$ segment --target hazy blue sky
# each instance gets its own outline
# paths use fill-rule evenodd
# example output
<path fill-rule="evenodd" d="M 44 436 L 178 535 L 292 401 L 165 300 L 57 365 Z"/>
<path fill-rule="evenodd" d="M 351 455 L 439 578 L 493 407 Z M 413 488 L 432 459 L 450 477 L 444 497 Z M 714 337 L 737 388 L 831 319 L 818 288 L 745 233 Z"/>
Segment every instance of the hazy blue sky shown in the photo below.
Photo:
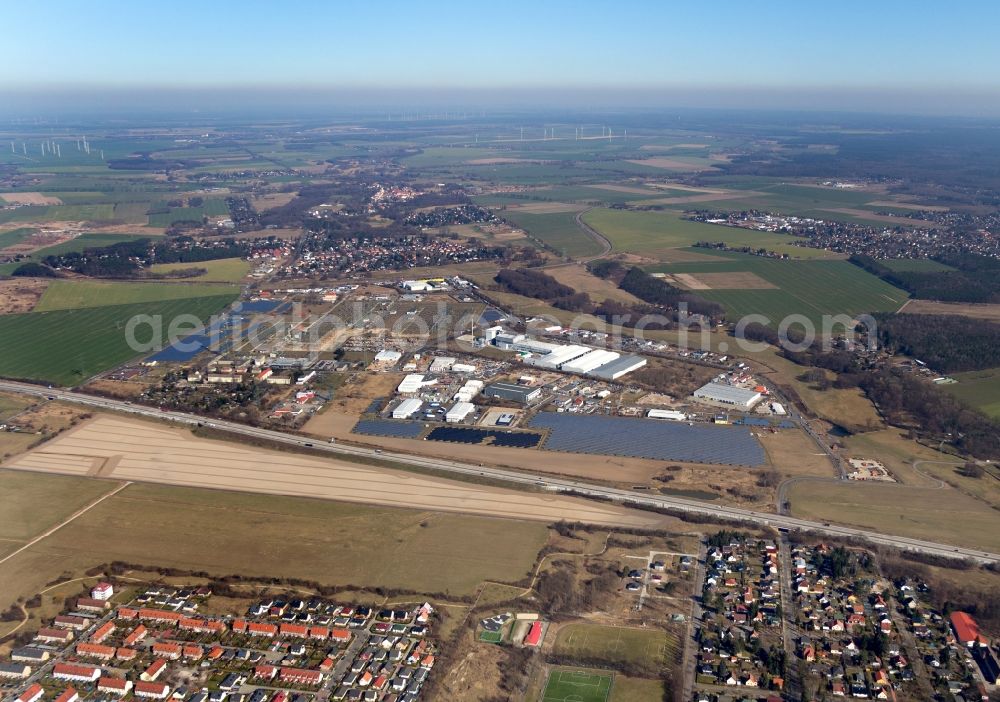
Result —
<path fill-rule="evenodd" d="M 0 15 L 5 30 L 0 49 L 0 87 L 35 90 L 75 85 L 107 88 L 227 86 L 339 87 L 391 92 L 392 88 L 462 88 L 483 91 L 549 87 L 571 90 L 609 87 L 695 94 L 737 85 L 744 92 L 760 87 L 775 94 L 804 89 L 829 95 L 862 95 L 891 104 L 893 95 L 964 94 L 983 104 L 1000 103 L 1000 2 L 992 0 L 945 3 L 916 0 L 815 3 L 810 1 L 594 2 L 511 1 L 500 3 L 454 2 L 296 2 L 292 0 L 193 1 L 7 0 Z"/>

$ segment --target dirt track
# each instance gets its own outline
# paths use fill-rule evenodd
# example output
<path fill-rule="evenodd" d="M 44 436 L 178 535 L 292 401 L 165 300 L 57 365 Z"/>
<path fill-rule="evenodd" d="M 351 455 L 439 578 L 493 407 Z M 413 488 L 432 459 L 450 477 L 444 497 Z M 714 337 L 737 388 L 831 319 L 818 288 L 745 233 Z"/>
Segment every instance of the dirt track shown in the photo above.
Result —
<path fill-rule="evenodd" d="M 575 520 L 598 524 L 652 527 L 666 523 L 669 518 L 573 498 L 515 491 L 311 456 L 252 448 L 234 443 L 196 438 L 186 431 L 153 423 L 100 415 L 35 450 L 7 461 L 6 468 L 208 488 L 311 497 L 439 511 L 460 512 L 544 521 Z"/>

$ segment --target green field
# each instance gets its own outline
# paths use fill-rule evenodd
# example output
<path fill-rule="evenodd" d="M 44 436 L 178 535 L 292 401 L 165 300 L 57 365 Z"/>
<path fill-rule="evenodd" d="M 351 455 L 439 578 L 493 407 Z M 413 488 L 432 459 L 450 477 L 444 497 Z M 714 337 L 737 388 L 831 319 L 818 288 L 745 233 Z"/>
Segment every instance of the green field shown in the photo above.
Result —
<path fill-rule="evenodd" d="M 114 205 L 108 204 L 85 204 L 83 205 L 64 205 L 26 206 L 8 210 L 0 211 L 0 223 L 11 222 L 78 221 L 109 221 L 115 219 L 114 212 Z"/>
<path fill-rule="evenodd" d="M 171 320 L 183 314 L 192 314 L 204 321 L 230 304 L 236 295 L 225 295 L 165 301 L 0 316 L 0 376 L 36 380 L 62 385 L 74 385 L 98 373 L 135 358 L 139 353 L 130 347 L 126 337 L 126 328 L 129 320 L 138 315 L 149 315 L 161 320 L 165 338 Z M 149 341 L 149 328 L 141 325 L 135 333 L 139 342 Z"/>
<path fill-rule="evenodd" d="M 58 531 L 0 567 L 0 612 L 17 598 L 33 596 L 41 586 L 67 571 L 77 576 L 96 565 L 117 560 L 137 564 L 270 579 L 276 574 L 334 585 L 390 588 L 430 594 L 473 595 L 484 580 L 517 581 L 529 575 L 550 531 L 544 523 L 358 504 L 327 500 L 135 483 L 75 520 L 72 528 Z M 56 523 L 115 484 L 108 481 L 0 470 L 0 538 L 29 539 L 51 523 Z"/>
<path fill-rule="evenodd" d="M 605 702 L 609 697 L 613 683 L 613 675 L 566 668 L 554 668 L 549 674 L 542 697 L 540 702 Z"/>
<path fill-rule="evenodd" d="M 727 254 L 725 261 L 681 263 L 650 267 L 649 271 L 675 273 L 754 273 L 778 289 L 712 289 L 695 291 L 700 297 L 720 303 L 725 307 L 731 322 L 750 314 L 764 314 L 775 326 L 784 318 L 793 314 L 806 315 L 820 331 L 822 315 L 853 315 L 878 311 L 896 311 L 907 299 L 909 295 L 847 261 L 789 261 L 746 255 Z"/>
<path fill-rule="evenodd" d="M 555 655 L 588 660 L 599 659 L 611 664 L 626 663 L 642 665 L 654 670 L 675 660 L 679 644 L 673 635 L 659 629 L 638 629 L 586 623 L 573 623 L 559 629 L 554 648 Z"/>
<path fill-rule="evenodd" d="M 662 257 L 668 254 L 669 249 L 688 247 L 700 241 L 723 242 L 732 247 L 749 246 L 787 254 L 796 258 L 820 258 L 830 256 L 829 252 L 794 245 L 795 239 L 787 235 L 702 223 L 683 219 L 677 211 L 632 211 L 605 209 L 593 209 L 582 217 L 584 221 L 611 240 L 615 252 L 630 252 Z"/>
<path fill-rule="evenodd" d="M 502 640 L 503 636 L 501 632 L 482 631 L 479 636 L 479 640 L 486 643 L 499 644 Z"/>
<path fill-rule="evenodd" d="M 237 287 L 203 284 L 133 282 L 109 282 L 86 280 L 59 280 L 52 283 L 45 291 L 33 311 L 38 312 L 155 302 L 191 298 L 219 296 L 229 294 L 234 300 L 239 292 Z"/>
<path fill-rule="evenodd" d="M 575 221 L 576 212 L 546 213 L 542 214 L 505 211 L 503 216 L 561 254 L 574 257 L 592 256 L 600 253 L 601 247 L 595 240 L 578 227 Z"/>
<path fill-rule="evenodd" d="M 977 408 L 991 417 L 1000 418 L 1000 369 L 987 369 L 987 370 L 958 373 L 951 375 L 959 383 L 939 386 L 956 397 Z"/>
<path fill-rule="evenodd" d="M 31 228 L 19 228 L 0 233 L 0 250 L 19 244 L 30 236 L 35 230 Z"/>
<path fill-rule="evenodd" d="M 153 208 L 153 213 L 149 215 L 149 225 L 156 227 L 169 227 L 173 222 L 182 221 L 201 221 L 203 217 L 228 215 L 228 208 L 224 200 L 215 198 L 205 199 L 200 207 L 167 207 L 164 203 L 160 203 Z"/>
<path fill-rule="evenodd" d="M 204 269 L 206 273 L 183 280 L 189 280 L 207 282 L 237 282 L 247 275 L 250 269 L 250 262 L 237 258 L 231 258 L 193 263 L 182 263 L 156 264 L 150 267 L 150 272 L 156 274 L 162 274 L 194 268 Z"/>
<path fill-rule="evenodd" d="M 881 264 L 895 272 L 938 272 L 953 271 L 957 269 L 930 259 L 888 259 L 880 261 Z"/>

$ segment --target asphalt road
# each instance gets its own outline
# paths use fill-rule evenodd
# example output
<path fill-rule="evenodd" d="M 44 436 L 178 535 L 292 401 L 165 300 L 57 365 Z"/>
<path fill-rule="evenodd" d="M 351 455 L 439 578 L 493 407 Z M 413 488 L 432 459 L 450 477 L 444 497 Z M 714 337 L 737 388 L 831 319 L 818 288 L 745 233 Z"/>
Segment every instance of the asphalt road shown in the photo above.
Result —
<path fill-rule="evenodd" d="M 783 529 L 811 531 L 831 536 L 863 539 L 874 544 L 936 556 L 971 559 L 983 563 L 1000 563 L 1000 554 L 899 536 L 889 535 L 858 528 L 811 521 L 778 514 L 754 511 L 679 497 L 646 494 L 545 475 L 480 466 L 459 462 L 341 444 L 334 444 L 311 438 L 173 411 L 165 411 L 122 401 L 86 395 L 75 392 L 10 381 L 0 381 L 0 390 L 61 400 L 95 408 L 127 413 L 191 426 L 201 424 L 235 434 L 311 449 L 321 453 L 389 461 L 411 466 L 541 488 L 557 492 L 571 492 L 581 495 L 620 501 L 624 504 L 674 510 L 711 517 L 738 520 Z"/>

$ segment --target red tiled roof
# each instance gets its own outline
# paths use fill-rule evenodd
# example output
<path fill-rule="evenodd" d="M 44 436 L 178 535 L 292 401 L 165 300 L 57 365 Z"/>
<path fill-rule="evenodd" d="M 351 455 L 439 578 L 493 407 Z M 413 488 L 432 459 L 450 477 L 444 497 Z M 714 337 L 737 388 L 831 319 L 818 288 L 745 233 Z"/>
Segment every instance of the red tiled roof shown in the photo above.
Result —
<path fill-rule="evenodd" d="M 968 613 L 957 611 L 950 614 L 951 623 L 958 639 L 961 643 L 966 644 L 976 641 L 980 636 L 980 631 L 977 623 Z"/>
<path fill-rule="evenodd" d="M 115 647 L 91 643 L 83 642 L 76 645 L 76 654 L 86 656 L 92 656 L 109 659 L 115 656 Z"/>
<path fill-rule="evenodd" d="M 77 698 L 78 694 L 76 690 L 71 686 L 68 686 L 55 700 L 55 702 L 69 702 Z"/>
<path fill-rule="evenodd" d="M 537 646 L 540 642 L 542 630 L 542 623 L 538 621 L 533 622 L 529 631 L 524 640 L 524 645 L 533 646 Z"/>
<path fill-rule="evenodd" d="M 138 681 L 135 683 L 134 690 L 135 694 L 148 694 L 156 696 L 165 696 L 169 689 L 168 684 L 157 682 Z"/>
<path fill-rule="evenodd" d="M 68 675 L 79 676 L 87 678 L 92 678 L 95 674 L 99 674 L 101 669 L 91 666 L 63 663 L 56 663 L 53 668 L 53 675 Z"/>
<path fill-rule="evenodd" d="M 182 614 L 176 612 L 147 608 L 143 608 L 138 611 L 138 617 L 141 619 L 147 619 L 156 621 L 173 622 L 177 622 L 185 618 Z"/>
<path fill-rule="evenodd" d="M 25 690 L 25 691 L 21 696 L 17 698 L 20 702 L 25 702 L 36 698 L 43 694 L 44 690 L 40 684 L 35 683 Z"/>

